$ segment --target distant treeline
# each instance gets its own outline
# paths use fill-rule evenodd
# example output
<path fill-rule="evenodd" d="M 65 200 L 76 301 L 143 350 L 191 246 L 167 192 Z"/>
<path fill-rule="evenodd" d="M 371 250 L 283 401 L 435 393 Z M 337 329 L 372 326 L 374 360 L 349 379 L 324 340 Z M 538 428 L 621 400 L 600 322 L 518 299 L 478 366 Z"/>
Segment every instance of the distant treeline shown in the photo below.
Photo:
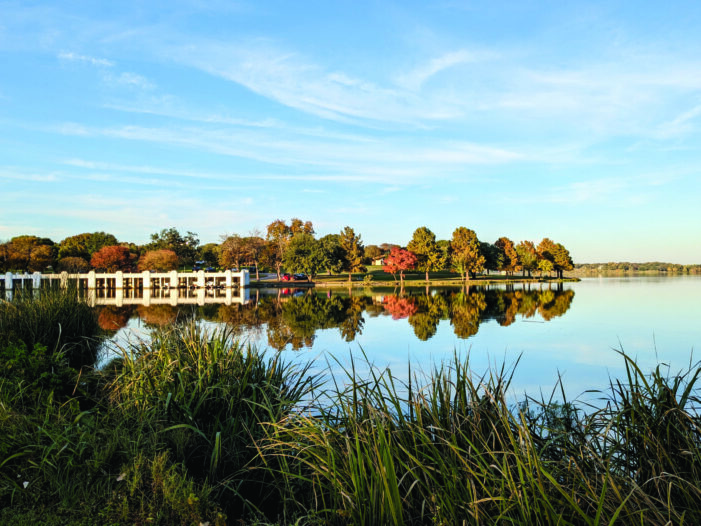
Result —
<path fill-rule="evenodd" d="M 620 262 L 610 262 L 608 263 L 597 263 L 575 264 L 575 270 L 598 273 L 599 272 L 657 272 L 674 273 L 697 274 L 701 273 L 701 264 L 689 265 L 685 265 L 662 262 L 646 262 L 642 263 Z"/>

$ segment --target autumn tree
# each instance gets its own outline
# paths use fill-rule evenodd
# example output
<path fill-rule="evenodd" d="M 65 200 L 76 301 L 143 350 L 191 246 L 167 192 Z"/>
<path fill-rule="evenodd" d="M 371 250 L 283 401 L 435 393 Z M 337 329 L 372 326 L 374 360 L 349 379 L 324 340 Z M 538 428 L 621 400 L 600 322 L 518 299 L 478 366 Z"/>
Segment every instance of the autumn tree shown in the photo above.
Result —
<path fill-rule="evenodd" d="M 298 218 L 291 218 L 289 229 L 291 236 L 300 233 L 315 234 L 311 220 L 305 222 Z"/>
<path fill-rule="evenodd" d="M 109 272 L 114 272 L 118 270 L 125 271 L 132 271 L 134 258 L 127 247 L 117 245 L 115 246 L 106 246 L 94 253 L 90 262 L 92 267 L 96 269 L 103 269 Z"/>
<path fill-rule="evenodd" d="M 497 270 L 503 271 L 510 275 L 515 271 L 520 270 L 520 265 L 518 257 L 513 241 L 506 237 L 501 237 L 493 244 L 501 253 L 499 257 L 501 265 Z"/>
<path fill-rule="evenodd" d="M 554 266 L 559 278 L 563 278 L 563 271 L 569 271 L 573 269 L 574 265 L 569 252 L 561 243 L 557 243 L 552 254 L 554 259 Z"/>
<path fill-rule="evenodd" d="M 239 269 L 243 261 L 247 260 L 248 254 L 248 247 L 245 239 L 236 234 L 226 236 L 222 236 L 222 242 L 220 247 L 219 264 L 222 267 L 228 268 L 232 267 Z"/>
<path fill-rule="evenodd" d="M 151 242 L 144 247 L 147 250 L 171 250 L 175 252 L 178 257 L 181 264 L 186 265 L 193 264 L 198 254 L 199 239 L 196 233 L 188 231 L 184 236 L 175 228 L 172 227 L 167 229 L 163 229 L 158 233 L 151 234 Z"/>
<path fill-rule="evenodd" d="M 468 280 L 477 273 L 483 271 L 485 259 L 480 250 L 480 243 L 475 232 L 465 227 L 458 227 L 453 233 L 451 241 L 451 261 L 453 269 L 460 274 L 465 276 L 464 280 Z"/>
<path fill-rule="evenodd" d="M 416 268 L 418 260 L 417 256 L 412 252 L 408 250 L 396 247 L 395 246 L 384 260 L 383 271 L 390 273 L 394 276 L 399 272 L 401 287 L 403 284 L 404 272 L 408 270 L 412 270 Z"/>
<path fill-rule="evenodd" d="M 415 254 L 417 261 L 416 267 L 425 273 L 425 280 L 429 281 L 429 272 L 433 272 L 441 270 L 446 267 L 446 259 L 444 254 L 437 245 L 435 235 L 431 230 L 424 226 L 415 229 L 412 238 L 407 247 L 408 250 Z"/>
<path fill-rule="evenodd" d="M 161 250 L 148 251 L 142 255 L 138 262 L 137 267 L 139 271 L 150 270 L 154 270 L 163 272 L 177 269 L 178 265 L 178 257 L 175 251 L 163 249 Z"/>
<path fill-rule="evenodd" d="M 276 269 L 278 280 L 280 279 L 284 253 L 291 237 L 291 233 L 290 229 L 283 220 L 277 219 L 268 225 L 266 231 L 266 239 L 267 245 L 266 256 L 269 261 L 270 265 Z"/>
<path fill-rule="evenodd" d="M 537 252 L 538 256 L 542 259 L 548 260 L 554 264 L 555 259 L 554 255 L 556 250 L 556 245 L 553 241 L 548 238 L 543 238 L 537 247 Z"/>
<path fill-rule="evenodd" d="M 8 270 L 19 270 L 26 272 L 42 271 L 53 264 L 55 246 L 53 241 L 48 238 L 41 238 L 36 236 L 26 235 L 13 237 L 5 246 L 5 265 Z"/>
<path fill-rule="evenodd" d="M 326 256 L 323 245 L 310 234 L 301 232 L 294 235 L 291 239 L 287 247 L 283 256 L 283 262 L 286 270 L 296 273 L 305 273 L 309 282 L 322 270 L 327 266 Z"/>
<path fill-rule="evenodd" d="M 58 270 L 73 273 L 85 273 L 90 271 L 91 267 L 88 261 L 81 257 L 65 257 L 59 261 L 58 266 Z"/>
<path fill-rule="evenodd" d="M 259 266 L 264 250 L 265 244 L 265 240 L 260 236 L 260 232 L 256 230 L 253 230 L 248 237 L 244 237 L 245 250 L 246 254 L 245 263 L 250 266 L 254 266 L 256 271 L 256 279 L 259 279 Z"/>
<path fill-rule="evenodd" d="M 0 272 L 6 272 L 8 269 L 8 243 L 4 243 L 0 242 Z"/>
<path fill-rule="evenodd" d="M 515 248 L 515 250 L 518 255 L 519 262 L 524 274 L 527 272 L 530 278 L 532 271 L 535 271 L 538 267 L 538 255 L 533 242 L 529 241 L 521 241 Z"/>
<path fill-rule="evenodd" d="M 356 235 L 352 227 L 346 226 L 340 234 L 339 243 L 343 254 L 342 265 L 342 270 L 349 273 L 349 282 L 352 281 L 352 272 L 364 272 L 366 269 L 363 264 L 364 254 L 364 249 L 360 235 Z"/>

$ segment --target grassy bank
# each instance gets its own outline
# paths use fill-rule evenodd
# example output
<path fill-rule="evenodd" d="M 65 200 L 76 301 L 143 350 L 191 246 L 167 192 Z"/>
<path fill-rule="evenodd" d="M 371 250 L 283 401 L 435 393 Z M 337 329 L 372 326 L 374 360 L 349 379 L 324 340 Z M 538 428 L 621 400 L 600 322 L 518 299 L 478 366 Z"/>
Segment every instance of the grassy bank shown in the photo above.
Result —
<path fill-rule="evenodd" d="M 513 370 L 506 367 L 475 376 L 466 357 L 458 356 L 428 372 L 414 372 L 406 384 L 387 371 L 370 367 L 364 358 L 357 368 L 371 373 L 361 376 L 352 361 L 343 378 L 323 382 L 306 369 L 236 341 L 226 329 L 206 330 L 189 322 L 156 334 L 152 341 L 123 349 L 122 357 L 100 371 L 73 367 L 66 358 L 66 346 L 37 343 L 30 348 L 7 323 L 1 326 L 0 407 L 0 523 L 7 524 L 451 524 L 697 524 L 701 522 L 701 423 L 697 382 L 701 369 L 695 365 L 681 374 L 668 376 L 659 367 L 647 375 L 624 353 L 626 377 L 612 381 L 596 409 L 561 400 L 526 400 L 514 406 L 506 396 Z M 37 383 L 37 369 L 45 359 L 51 362 L 48 381 Z M 60 313 L 47 309 L 41 322 L 51 326 Z M 0 302 L 0 317 L 10 307 Z M 36 304 L 11 307 L 35 309 Z"/>

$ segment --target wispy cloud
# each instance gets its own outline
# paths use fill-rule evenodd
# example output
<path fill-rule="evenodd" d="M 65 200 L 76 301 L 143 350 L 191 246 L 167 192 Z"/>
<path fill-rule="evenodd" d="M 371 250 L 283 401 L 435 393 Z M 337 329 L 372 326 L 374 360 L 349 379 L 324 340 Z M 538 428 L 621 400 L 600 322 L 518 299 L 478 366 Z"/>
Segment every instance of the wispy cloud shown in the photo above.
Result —
<path fill-rule="evenodd" d="M 434 76 L 450 68 L 463 64 L 480 61 L 495 57 L 497 53 L 491 52 L 475 52 L 464 49 L 448 52 L 427 62 L 404 74 L 399 75 L 397 81 L 399 85 L 406 89 L 413 90 L 418 90 L 430 79 Z"/>
<path fill-rule="evenodd" d="M 123 72 L 117 75 L 107 74 L 103 75 L 103 81 L 109 84 L 125 86 L 146 90 L 153 90 L 156 86 L 154 83 L 145 77 L 132 72 Z"/>
<path fill-rule="evenodd" d="M 283 165 L 297 168 L 290 175 L 284 174 L 281 178 L 297 177 L 331 180 L 370 180 L 392 184 L 405 184 L 433 176 L 437 165 L 444 171 L 458 170 L 467 165 L 500 164 L 526 160 L 528 156 L 513 150 L 476 144 L 465 141 L 433 141 L 426 146 L 398 139 L 367 140 L 356 144 L 341 140 L 318 138 L 314 140 L 302 139 L 284 139 L 261 131 L 254 133 L 250 130 L 243 130 L 178 127 L 161 128 L 132 126 L 109 128 L 91 128 L 79 125 L 69 124 L 59 126 L 54 130 L 60 134 L 118 138 L 143 142 L 157 142 L 180 148 L 185 147 L 194 150 L 250 159 L 272 165 Z M 308 173 L 299 176 L 299 168 Z"/>
<path fill-rule="evenodd" d="M 103 58 L 98 58 L 79 54 L 71 52 L 62 52 L 58 54 L 58 58 L 62 60 L 74 62 L 83 62 L 95 66 L 110 67 L 114 66 L 114 62 Z"/>
<path fill-rule="evenodd" d="M 374 81 L 360 78 L 341 71 L 329 69 L 298 53 L 280 49 L 268 40 L 257 40 L 236 44 L 223 44 L 212 42 L 201 42 L 186 47 L 169 50 L 167 54 L 171 59 L 242 85 L 254 92 L 284 105 L 327 119 L 350 123 L 372 122 L 379 123 L 408 123 L 417 124 L 424 119 L 444 119 L 454 115 L 456 110 L 434 101 L 426 100 L 407 90 L 381 85 Z"/>
<path fill-rule="evenodd" d="M 60 179 L 60 175 L 53 171 L 46 174 L 33 172 L 29 172 L 11 167 L 0 167 L 0 179 L 19 181 L 38 182 L 47 183 L 58 182 Z"/>

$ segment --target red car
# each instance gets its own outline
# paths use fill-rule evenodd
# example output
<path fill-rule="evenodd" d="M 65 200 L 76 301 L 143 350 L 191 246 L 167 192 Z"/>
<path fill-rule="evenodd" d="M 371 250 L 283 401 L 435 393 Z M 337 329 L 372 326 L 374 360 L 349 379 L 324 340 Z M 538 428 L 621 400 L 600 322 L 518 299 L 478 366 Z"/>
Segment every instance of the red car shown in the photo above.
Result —
<path fill-rule="evenodd" d="M 292 277 L 290 274 L 286 273 L 284 275 L 283 273 L 280 279 L 282 280 L 280 281 L 289 281 L 293 278 Z"/>

